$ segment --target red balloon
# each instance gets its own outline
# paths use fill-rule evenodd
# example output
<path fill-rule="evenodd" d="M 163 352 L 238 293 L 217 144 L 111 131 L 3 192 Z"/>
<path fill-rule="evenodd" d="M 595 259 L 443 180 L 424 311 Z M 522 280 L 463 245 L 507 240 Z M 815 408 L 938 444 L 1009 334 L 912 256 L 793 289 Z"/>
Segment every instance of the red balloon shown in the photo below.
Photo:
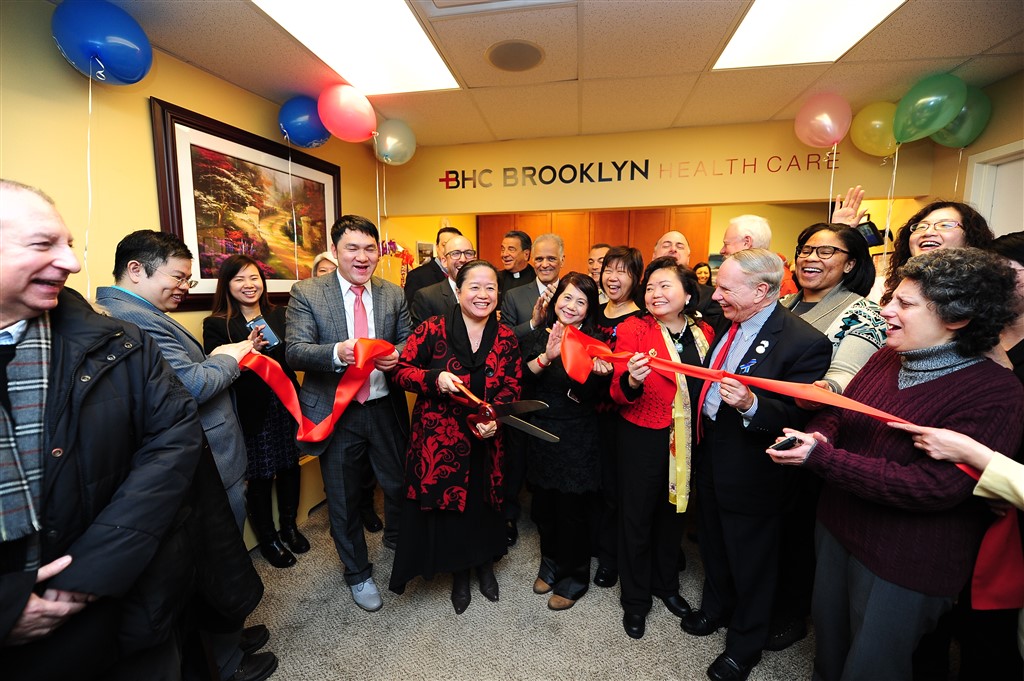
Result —
<path fill-rule="evenodd" d="M 352 86 L 344 84 L 327 87 L 320 95 L 318 101 L 318 111 L 321 121 L 331 134 L 345 141 L 355 143 L 364 141 L 370 138 L 376 129 L 376 115 L 369 101 Z"/>

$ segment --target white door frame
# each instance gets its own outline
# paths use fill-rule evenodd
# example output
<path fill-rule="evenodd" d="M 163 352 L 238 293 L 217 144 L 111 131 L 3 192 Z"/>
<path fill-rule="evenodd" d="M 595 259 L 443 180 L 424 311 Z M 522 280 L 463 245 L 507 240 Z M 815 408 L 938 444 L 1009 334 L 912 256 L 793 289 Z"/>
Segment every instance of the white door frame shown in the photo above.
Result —
<path fill-rule="evenodd" d="M 986 220 L 990 219 L 994 200 L 997 166 L 1024 158 L 1024 140 L 1019 140 L 1005 145 L 969 156 L 965 181 L 964 200 L 976 208 Z"/>

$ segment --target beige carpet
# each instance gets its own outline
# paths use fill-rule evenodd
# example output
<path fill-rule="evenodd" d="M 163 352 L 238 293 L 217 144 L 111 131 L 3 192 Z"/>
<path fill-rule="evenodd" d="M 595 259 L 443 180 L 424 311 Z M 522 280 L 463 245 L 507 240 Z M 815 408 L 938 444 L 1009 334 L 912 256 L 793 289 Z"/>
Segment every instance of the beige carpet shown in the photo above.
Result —
<path fill-rule="evenodd" d="M 266 623 L 273 633 L 268 646 L 281 660 L 273 679 L 286 681 L 432 679 L 706 679 L 705 670 L 724 647 L 724 630 L 704 639 L 683 634 L 678 621 L 657 598 L 647 621 L 647 633 L 641 641 L 628 638 L 622 628 L 618 588 L 604 589 L 594 586 L 570 611 L 556 612 L 546 609 L 546 597 L 531 592 L 540 554 L 536 527 L 526 519 L 520 522 L 520 540 L 495 567 L 502 595 L 498 603 L 490 603 L 479 593 L 474 576 L 472 602 L 465 613 L 456 616 L 450 604 L 450 577 L 440 576 L 429 583 L 416 578 L 401 597 L 387 591 L 393 553 L 381 545 L 381 533 L 368 535 L 369 552 L 384 600 L 383 610 L 366 614 L 353 603 L 329 534 L 326 507 L 316 509 L 302 529 L 313 545 L 292 569 L 273 569 L 255 550 L 252 557 L 266 585 L 266 596 L 248 623 Z M 783 652 L 767 652 L 749 679 L 791 681 L 810 678 L 814 634 Z M 684 539 L 689 568 L 681 574 L 681 593 L 695 608 L 699 605 L 702 575 L 696 546 Z"/>

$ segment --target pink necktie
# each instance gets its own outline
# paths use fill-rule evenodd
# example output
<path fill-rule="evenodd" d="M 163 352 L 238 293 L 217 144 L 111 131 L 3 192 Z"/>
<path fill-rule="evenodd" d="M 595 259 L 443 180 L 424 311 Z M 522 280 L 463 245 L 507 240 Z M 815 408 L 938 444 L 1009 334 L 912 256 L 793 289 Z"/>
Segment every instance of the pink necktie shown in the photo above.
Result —
<path fill-rule="evenodd" d="M 360 285 L 358 286 L 352 286 L 351 289 L 355 296 L 353 308 L 354 316 L 353 322 L 355 339 L 369 338 L 368 320 L 366 311 L 362 297 L 366 287 Z M 355 396 L 356 402 L 363 403 L 369 398 L 370 392 L 370 382 L 368 377 Z"/>
<path fill-rule="evenodd" d="M 729 352 L 732 343 L 740 325 L 734 322 L 731 325 L 726 338 L 721 347 L 719 352 L 710 368 L 713 370 L 721 369 Z M 703 405 L 707 394 L 712 383 L 711 381 L 705 381 L 701 391 L 697 407 L 697 417 L 696 415 L 698 442 L 702 434 L 702 417 Z"/>

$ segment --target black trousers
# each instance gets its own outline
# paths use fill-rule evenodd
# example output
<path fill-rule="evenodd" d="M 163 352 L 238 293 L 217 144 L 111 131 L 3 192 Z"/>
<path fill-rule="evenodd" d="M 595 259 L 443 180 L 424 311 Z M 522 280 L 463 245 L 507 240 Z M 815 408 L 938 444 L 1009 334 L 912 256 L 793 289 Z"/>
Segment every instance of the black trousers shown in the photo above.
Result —
<path fill-rule="evenodd" d="M 532 493 L 531 516 L 538 527 L 542 560 L 538 575 L 543 581 L 553 585 L 554 594 L 573 600 L 580 598 L 588 589 L 590 577 L 590 544 L 588 531 L 590 512 L 593 503 L 594 493 L 571 493 L 535 487 Z"/>
<path fill-rule="evenodd" d="M 653 429 L 637 426 L 620 418 L 618 426 L 618 474 L 620 489 L 618 563 L 621 587 L 621 603 L 625 613 L 646 615 L 652 607 L 652 596 L 666 598 L 679 593 L 678 559 L 681 541 L 685 528 L 685 515 L 676 512 L 668 497 L 669 429 Z"/>

